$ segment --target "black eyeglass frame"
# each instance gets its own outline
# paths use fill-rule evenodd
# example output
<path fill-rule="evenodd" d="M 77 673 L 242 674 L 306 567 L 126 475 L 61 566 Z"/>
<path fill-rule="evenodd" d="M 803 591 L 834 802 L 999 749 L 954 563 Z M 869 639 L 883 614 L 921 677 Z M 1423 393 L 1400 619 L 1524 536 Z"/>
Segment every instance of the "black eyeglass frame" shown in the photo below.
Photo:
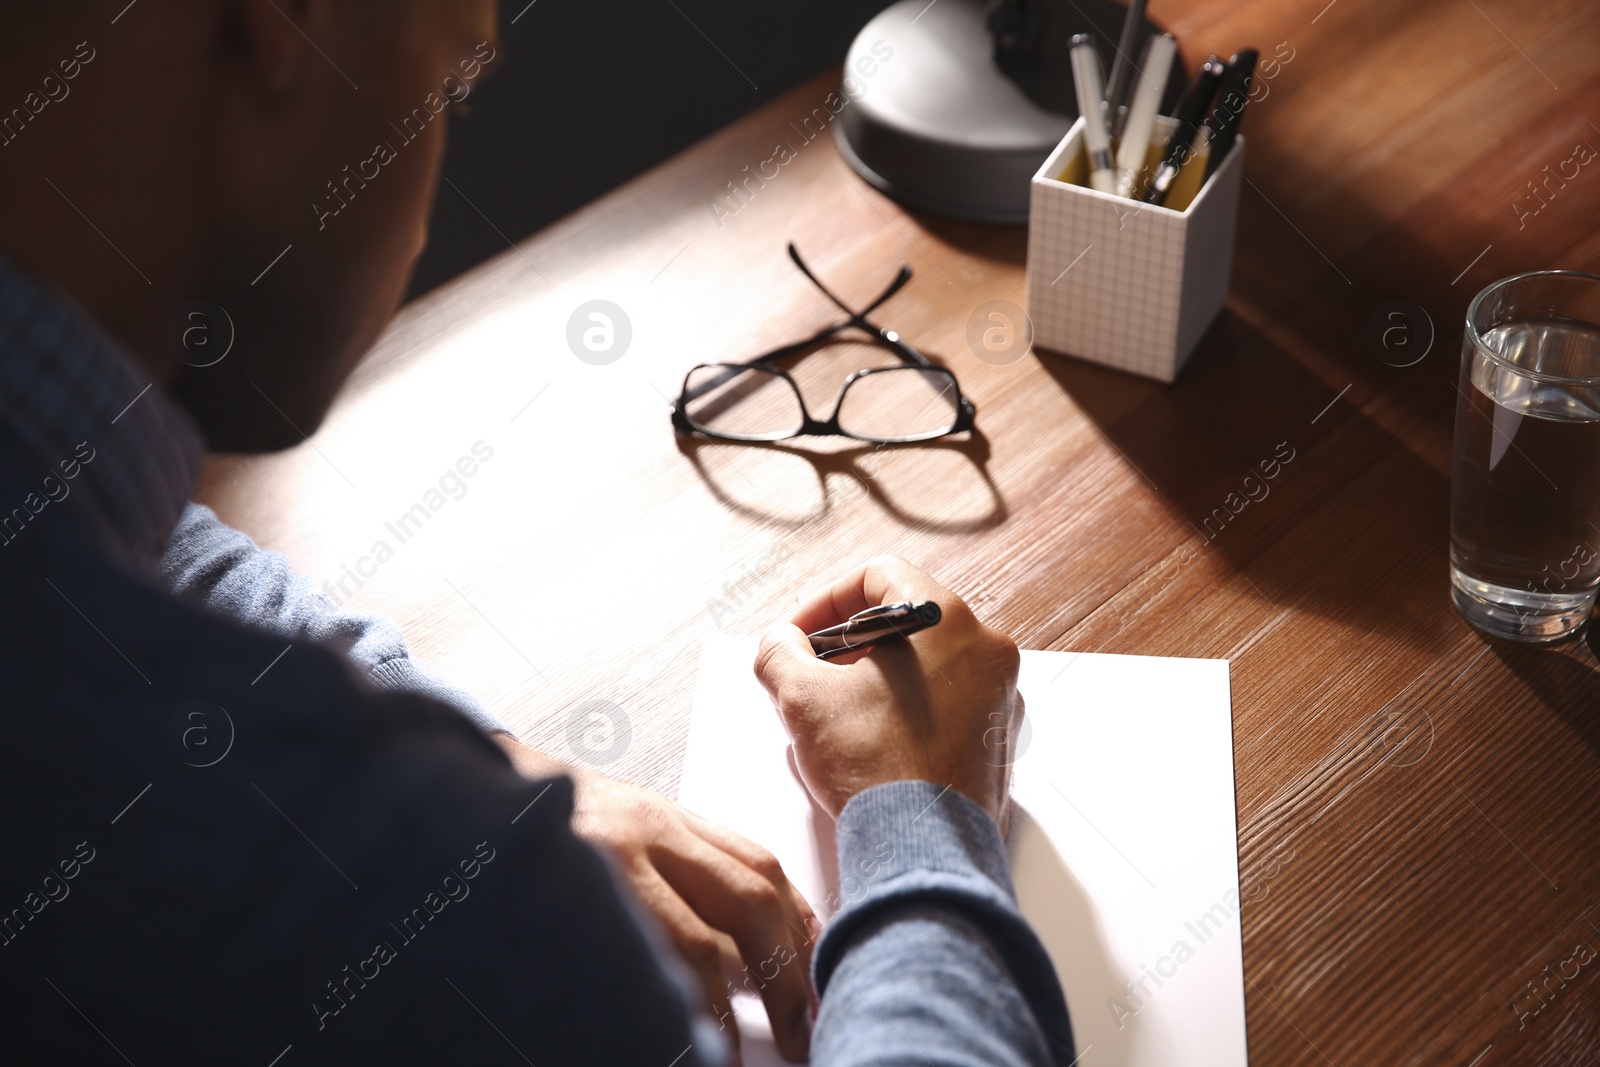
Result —
<path fill-rule="evenodd" d="M 744 363 L 703 363 L 689 369 L 672 411 L 672 424 L 677 432 L 713 439 L 751 443 L 783 440 L 798 436 L 840 436 L 872 443 L 915 443 L 972 430 L 975 426 L 976 406 L 961 390 L 953 371 L 932 362 L 892 330 L 882 329 L 865 318 L 896 293 L 912 278 L 912 269 L 903 263 L 896 276 L 880 295 L 859 312 L 850 308 L 821 283 L 802 260 L 793 242 L 788 243 L 788 253 L 799 270 L 848 317 L 821 330 L 806 339 L 776 348 Z M 950 428 L 921 435 L 886 437 L 852 433 L 841 428 L 838 420 L 844 397 L 854 382 L 871 374 L 917 369 L 947 377 L 956 398 L 955 419 Z M 731 435 L 705 429 L 694 424 L 687 415 L 687 404 L 753 367 L 786 380 L 800 407 L 802 422 L 799 430 L 763 435 Z M 848 375 L 835 400 L 832 414 L 826 421 L 813 418 L 793 377 L 783 369 L 766 365 L 817 346 L 843 330 L 854 327 L 899 356 L 905 367 L 862 368 Z M 690 382 L 697 370 L 722 367 L 728 372 L 691 389 Z"/>

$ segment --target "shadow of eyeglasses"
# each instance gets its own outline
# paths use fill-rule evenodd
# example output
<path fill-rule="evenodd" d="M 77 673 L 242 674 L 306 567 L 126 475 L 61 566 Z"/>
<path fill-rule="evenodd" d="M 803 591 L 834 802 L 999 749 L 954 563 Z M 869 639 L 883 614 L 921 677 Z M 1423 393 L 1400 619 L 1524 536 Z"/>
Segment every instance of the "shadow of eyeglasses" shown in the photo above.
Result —
<path fill-rule="evenodd" d="M 761 523 L 796 530 L 828 516 L 833 511 L 836 493 L 830 491 L 828 474 L 844 474 L 852 485 L 903 527 L 931 533 L 973 533 L 991 529 L 1003 523 L 1009 514 L 1005 500 L 987 468 L 991 453 L 988 440 L 974 427 L 965 439 L 943 437 L 927 441 L 890 445 L 863 444 L 826 453 L 781 442 L 732 442 L 677 435 L 678 450 L 685 456 L 715 499 L 727 509 Z M 886 457 L 931 452 L 948 453 L 962 457 L 972 466 L 990 499 L 984 514 L 971 518 L 951 520 L 915 514 L 898 504 L 880 480 Z M 706 457 L 745 448 L 762 453 L 789 456 L 805 461 L 817 477 L 822 508 L 799 518 L 788 518 L 744 502 L 728 491 L 706 462 Z"/>

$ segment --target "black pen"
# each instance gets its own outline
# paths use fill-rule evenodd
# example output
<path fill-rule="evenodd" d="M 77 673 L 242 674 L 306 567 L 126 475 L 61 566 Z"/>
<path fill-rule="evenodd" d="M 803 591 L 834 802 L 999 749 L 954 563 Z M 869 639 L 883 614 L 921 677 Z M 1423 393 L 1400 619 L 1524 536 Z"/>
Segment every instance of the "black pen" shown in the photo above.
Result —
<path fill-rule="evenodd" d="M 942 613 L 937 603 L 928 601 L 919 603 L 909 602 L 889 603 L 869 608 L 852 616 L 843 623 L 808 635 L 813 650 L 822 660 L 873 645 L 882 641 L 901 638 L 933 626 L 941 620 Z"/>
<path fill-rule="evenodd" d="M 1119 140 L 1126 122 L 1128 89 L 1132 64 L 1129 54 L 1136 46 L 1144 26 L 1144 12 L 1147 0 L 1130 0 L 1116 49 L 1105 91 L 1105 109 L 1110 125 L 1112 141 Z"/>
<path fill-rule="evenodd" d="M 1232 145 L 1242 121 L 1242 112 L 1249 101 L 1258 54 L 1256 49 L 1246 48 L 1231 56 L 1224 77 L 1218 91 L 1218 104 L 1208 125 L 1210 129 L 1210 152 L 1204 179 L 1209 179 L 1225 157 Z"/>
<path fill-rule="evenodd" d="M 1189 158 L 1191 148 L 1226 69 L 1218 57 L 1213 55 L 1206 62 L 1186 90 L 1177 108 L 1175 117 L 1177 125 L 1167 144 L 1163 159 L 1151 180 L 1144 198 L 1145 202 L 1158 205 L 1163 203 L 1180 169 Z"/>

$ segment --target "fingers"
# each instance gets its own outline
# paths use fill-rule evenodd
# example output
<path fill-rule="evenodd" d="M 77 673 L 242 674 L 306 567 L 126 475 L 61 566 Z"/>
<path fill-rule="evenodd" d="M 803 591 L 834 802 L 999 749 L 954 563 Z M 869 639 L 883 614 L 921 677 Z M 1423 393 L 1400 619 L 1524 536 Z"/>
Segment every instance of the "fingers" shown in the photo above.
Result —
<path fill-rule="evenodd" d="M 803 939 L 799 949 L 804 972 L 809 975 L 812 946 L 822 933 L 823 928 L 812 907 L 798 888 L 789 882 L 777 858 L 771 853 L 754 842 L 721 825 L 706 820 L 691 812 L 683 813 L 697 833 L 714 845 L 733 855 L 751 869 L 789 892 L 793 911 L 803 926 L 803 931 L 796 931 L 796 936 Z M 811 991 L 812 1005 L 816 1006 L 815 992 Z"/>
<path fill-rule="evenodd" d="M 811 936 L 792 889 L 773 858 L 763 852 L 751 855 L 761 870 L 751 868 L 732 853 L 697 835 L 690 835 L 654 857 L 657 870 L 694 913 L 710 926 L 731 934 L 745 962 L 743 985 L 763 998 L 779 1052 L 788 1060 L 801 1061 L 808 1056 L 813 1000 L 807 965 Z M 747 843 L 735 847 L 747 852 Z"/>
<path fill-rule="evenodd" d="M 803 602 L 791 621 L 802 630 L 810 632 L 840 623 L 859 611 L 884 603 L 900 600 L 931 599 L 942 602 L 950 597 L 950 592 L 902 558 L 891 555 L 880 555 L 869 560 L 826 589 Z"/>
<path fill-rule="evenodd" d="M 737 834 L 688 813 L 657 794 L 593 774 L 580 794 L 574 825 L 580 835 L 611 850 L 640 901 L 660 922 L 705 989 L 706 1001 L 737 1049 L 738 1035 L 732 1024 L 730 974 L 764 1000 L 778 1049 L 787 1059 L 800 1060 L 807 1056 L 816 1000 L 809 979 L 810 946 L 821 930 L 809 905 L 788 881 L 772 854 Z"/>
<path fill-rule="evenodd" d="M 647 868 L 636 873 L 630 881 L 641 901 L 660 921 L 669 938 L 702 985 L 708 1007 L 736 1056 L 740 1045 L 740 1035 L 735 1021 L 727 984 L 724 978 L 719 937 L 660 875 Z"/>
<path fill-rule="evenodd" d="M 805 632 L 811 632 L 841 623 L 854 614 L 881 601 L 869 600 L 866 587 L 868 564 L 856 568 L 827 588 L 816 593 L 802 602 L 792 619 L 793 624 Z"/>
<path fill-rule="evenodd" d="M 853 796 L 872 785 L 911 778 L 946 782 L 983 806 L 998 822 L 1005 823 L 1008 769 L 1021 711 L 1015 688 L 1021 659 L 1012 640 L 981 622 L 965 602 L 901 558 L 877 556 L 800 606 L 790 625 L 775 627 L 764 636 L 754 669 L 790 732 L 798 775 L 821 807 L 836 817 Z M 811 651 L 804 633 L 833 625 L 870 606 L 899 601 L 933 600 L 943 611 L 941 625 L 902 641 L 878 644 L 837 661 L 822 662 Z M 998 747 L 991 723 L 1000 722 Z"/>
<path fill-rule="evenodd" d="M 762 637 L 754 667 L 755 674 L 772 699 L 777 702 L 781 692 L 792 692 L 808 678 L 827 668 L 825 661 L 819 660 L 812 650 L 805 631 L 792 624 L 779 624 L 770 628 Z"/>
<path fill-rule="evenodd" d="M 788 880 L 775 856 L 757 844 L 727 828 L 708 821 L 688 811 L 683 811 L 693 829 L 712 844 L 738 859 L 753 871 L 788 893 L 790 910 L 801 926 L 793 928 L 793 919 L 788 920 L 796 939 L 792 945 L 798 957 L 790 963 L 804 978 L 809 1013 L 806 1023 L 808 1042 L 810 1025 L 821 1005 L 810 979 L 813 948 L 824 928 L 804 895 Z"/>
<path fill-rule="evenodd" d="M 803 635 L 838 624 L 869 607 L 891 602 L 933 600 L 947 613 L 946 632 L 975 621 L 967 605 L 947 589 L 900 557 L 880 554 L 801 604 L 787 627 L 776 627 L 765 636 L 757 660 L 757 673 L 776 702 L 780 686 L 806 676 L 806 666 L 816 659 Z M 866 655 L 862 652 L 826 660 L 829 666 L 847 666 Z M 825 672 L 810 675 L 815 682 L 832 676 Z"/>

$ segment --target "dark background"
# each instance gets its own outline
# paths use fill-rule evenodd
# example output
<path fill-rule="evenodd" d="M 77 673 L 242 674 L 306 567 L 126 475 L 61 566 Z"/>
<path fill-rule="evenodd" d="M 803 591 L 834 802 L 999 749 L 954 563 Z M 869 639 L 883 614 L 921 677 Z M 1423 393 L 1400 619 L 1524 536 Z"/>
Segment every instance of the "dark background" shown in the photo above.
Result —
<path fill-rule="evenodd" d="M 853 36 L 890 0 L 536 0 L 501 0 L 502 53 L 491 66 L 494 76 L 469 98 L 470 115 L 453 119 L 445 175 L 460 191 L 441 181 L 429 245 L 417 269 L 410 296 L 426 292 L 821 71 L 841 63 Z"/>

